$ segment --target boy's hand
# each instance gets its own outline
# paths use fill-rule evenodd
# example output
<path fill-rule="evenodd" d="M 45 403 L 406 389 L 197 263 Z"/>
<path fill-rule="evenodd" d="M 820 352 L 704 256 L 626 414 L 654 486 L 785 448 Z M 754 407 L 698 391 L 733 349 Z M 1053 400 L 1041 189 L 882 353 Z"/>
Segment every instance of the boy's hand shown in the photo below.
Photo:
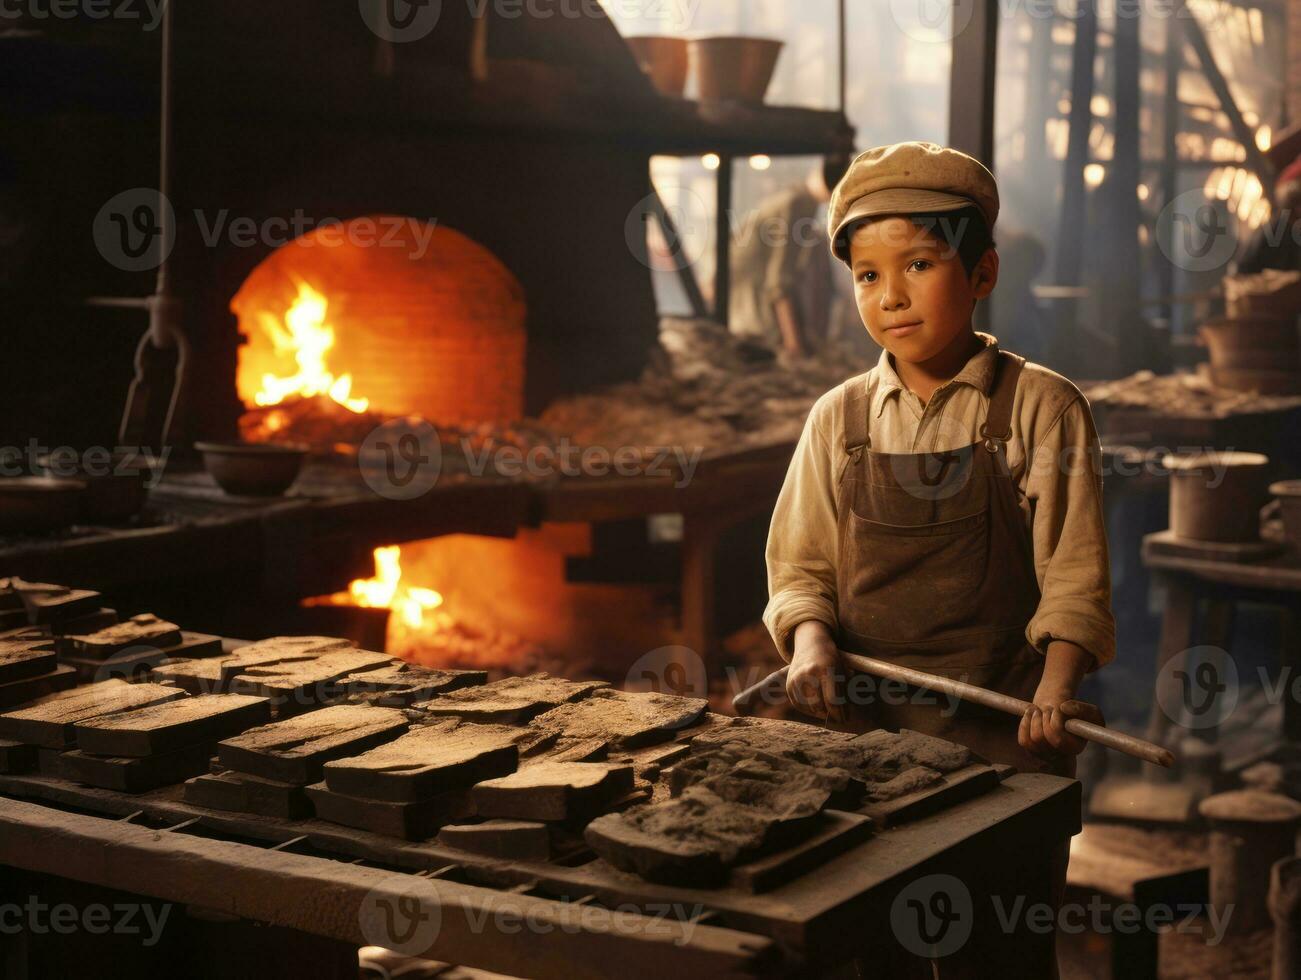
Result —
<path fill-rule="evenodd" d="M 1075 699 L 1069 692 L 1039 692 L 1035 694 L 1033 705 L 1023 715 L 1018 732 L 1018 743 L 1024 749 L 1039 757 L 1047 760 L 1064 755 L 1077 755 L 1088 745 L 1087 741 L 1066 731 L 1064 726 L 1067 720 L 1075 718 L 1101 725 L 1105 723 L 1101 711 L 1093 704 Z"/>
<path fill-rule="evenodd" d="M 844 667 L 840 653 L 827 627 L 821 623 L 810 621 L 799 624 L 794 635 L 794 650 L 786 681 L 786 694 L 792 705 L 810 714 L 836 722 L 845 721 L 845 709 L 842 691 Z"/>

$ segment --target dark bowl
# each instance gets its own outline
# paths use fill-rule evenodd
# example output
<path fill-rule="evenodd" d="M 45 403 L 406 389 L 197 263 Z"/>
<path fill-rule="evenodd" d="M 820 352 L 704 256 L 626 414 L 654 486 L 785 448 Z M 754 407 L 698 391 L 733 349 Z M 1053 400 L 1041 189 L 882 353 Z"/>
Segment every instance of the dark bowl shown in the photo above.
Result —
<path fill-rule="evenodd" d="M 44 454 L 37 457 L 37 470 L 45 476 L 58 479 L 71 479 L 86 483 L 87 490 L 82 500 L 81 519 L 86 522 L 120 523 L 128 520 L 142 510 L 149 492 L 147 482 L 160 464 L 157 458 L 131 452 L 113 452 L 106 461 L 83 454 L 74 458 L 65 458 L 57 454 Z"/>
<path fill-rule="evenodd" d="M 44 477 L 20 477 L 0 479 L 0 533 L 35 533 L 55 530 L 76 524 L 83 497 L 87 488 L 85 482 Z"/>
<path fill-rule="evenodd" d="M 283 494 L 295 483 L 308 452 L 307 446 L 295 444 L 222 443 L 198 442 L 194 447 L 202 453 L 206 470 L 226 493 L 234 495 L 271 497 Z"/>

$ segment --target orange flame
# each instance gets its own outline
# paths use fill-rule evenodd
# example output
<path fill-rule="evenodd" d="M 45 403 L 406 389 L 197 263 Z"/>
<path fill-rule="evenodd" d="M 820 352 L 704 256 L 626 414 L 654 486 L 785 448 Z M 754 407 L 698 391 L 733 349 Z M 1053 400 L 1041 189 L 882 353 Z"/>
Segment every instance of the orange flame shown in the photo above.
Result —
<path fill-rule="evenodd" d="M 335 329 L 327 322 L 328 300 L 307 283 L 299 281 L 297 298 L 282 319 L 263 310 L 256 313 L 259 324 L 271 341 L 277 354 L 293 356 L 298 372 L 285 378 L 268 373 L 262 376 L 262 389 L 255 394 L 255 402 L 259 407 L 279 404 L 292 394 L 307 397 L 324 395 L 358 415 L 369 407 L 368 399 L 351 397 L 352 378 L 348 373 L 336 378 L 327 368 L 327 355 L 335 343 Z"/>
<path fill-rule="evenodd" d="M 374 549 L 376 572 L 373 578 L 353 580 L 350 584 L 348 593 L 332 597 L 335 601 L 365 608 L 387 608 L 393 611 L 405 626 L 419 630 L 425 623 L 425 614 L 438 608 L 444 601 L 441 594 L 431 589 L 408 585 L 402 581 L 400 545 Z"/>

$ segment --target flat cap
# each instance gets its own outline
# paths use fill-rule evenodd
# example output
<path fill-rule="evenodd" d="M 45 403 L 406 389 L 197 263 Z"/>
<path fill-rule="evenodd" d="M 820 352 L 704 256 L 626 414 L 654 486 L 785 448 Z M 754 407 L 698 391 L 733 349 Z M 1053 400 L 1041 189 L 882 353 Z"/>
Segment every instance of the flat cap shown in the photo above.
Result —
<path fill-rule="evenodd" d="M 974 205 L 982 212 L 991 231 L 999 211 L 999 196 L 995 178 L 987 168 L 976 159 L 958 150 L 928 142 L 908 141 L 869 149 L 857 156 L 834 191 L 829 206 L 829 229 L 833 253 L 843 261 L 849 262 L 849 227 L 871 216 L 887 214 L 937 213 Z"/>

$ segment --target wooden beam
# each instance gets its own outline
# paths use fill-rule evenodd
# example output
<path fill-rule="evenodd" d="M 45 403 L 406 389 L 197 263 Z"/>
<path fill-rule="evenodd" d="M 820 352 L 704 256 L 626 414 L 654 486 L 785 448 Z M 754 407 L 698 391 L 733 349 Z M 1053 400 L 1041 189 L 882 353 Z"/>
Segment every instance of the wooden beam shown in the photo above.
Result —
<path fill-rule="evenodd" d="M 1233 97 L 1226 80 L 1214 58 L 1200 23 L 1191 11 L 1184 17 L 1185 4 L 1180 2 L 1174 16 L 1183 21 L 1186 38 L 1201 64 L 1202 70 L 1217 97 L 1221 108 L 1228 117 L 1235 136 L 1245 148 L 1248 166 L 1261 181 L 1263 194 L 1272 204 L 1275 170 L 1256 144 L 1254 130 L 1247 125 Z"/>
<path fill-rule="evenodd" d="M 731 214 L 733 179 L 733 157 L 729 154 L 720 154 L 716 190 L 716 219 L 715 320 L 725 326 L 729 324 L 730 314 L 730 288 Z"/>
<path fill-rule="evenodd" d="M 994 170 L 994 91 L 999 11 L 998 0 L 963 0 L 953 5 L 953 31 L 950 89 L 949 145 L 969 154 Z"/>
<path fill-rule="evenodd" d="M 1093 92 L 1097 34 L 1097 14 L 1094 0 L 1078 0 L 1073 49 L 1068 145 L 1062 172 L 1063 192 L 1058 237 L 1056 280 L 1060 285 L 1079 285 L 1083 254 L 1083 226 L 1085 211 L 1085 191 L 1083 171 L 1089 160 L 1089 136 L 1092 123 L 1091 103 Z M 1068 305 L 1065 310 L 1074 309 Z"/>
<path fill-rule="evenodd" d="M 225 912 L 237 916 L 361 945 L 376 942 L 376 933 L 409 929 L 413 955 L 520 976 L 599 979 L 616 975 L 660 980 L 669 969 L 682 976 L 773 976 L 781 960 L 775 943 L 766 937 L 674 919 L 581 906 L 440 879 L 436 882 L 408 874 L 142 827 L 6 799 L 0 801 L 0 864 L 45 874 L 65 875 L 74 867 L 79 881 Z M 394 920 L 385 927 L 384 911 Z"/>

